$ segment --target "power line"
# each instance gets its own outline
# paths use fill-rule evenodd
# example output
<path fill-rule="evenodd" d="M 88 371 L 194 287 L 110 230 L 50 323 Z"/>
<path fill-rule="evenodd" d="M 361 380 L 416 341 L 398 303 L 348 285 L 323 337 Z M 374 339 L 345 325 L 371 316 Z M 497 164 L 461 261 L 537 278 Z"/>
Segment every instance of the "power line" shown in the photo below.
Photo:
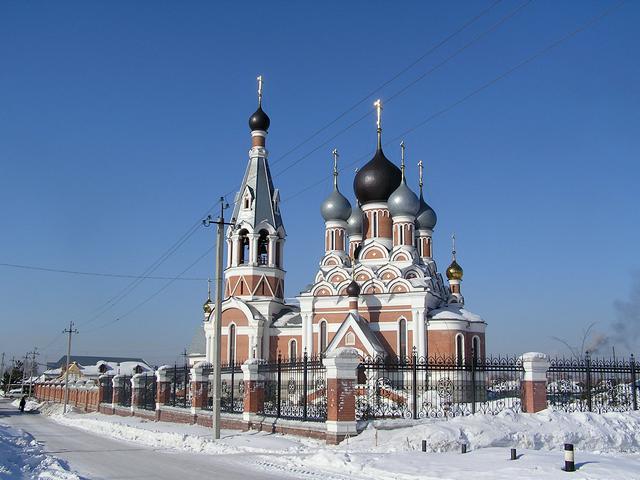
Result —
<path fill-rule="evenodd" d="M 101 329 L 118 322 L 130 315 L 146 304 L 169 287 L 176 279 L 171 279 L 152 294 L 126 312 L 115 319 L 104 324 L 98 326 L 86 332 L 90 333 Z M 192 268 L 204 258 L 208 254 L 212 251 L 214 247 L 210 247 L 198 257 L 178 275 L 178 278 Z"/>
<path fill-rule="evenodd" d="M 78 271 L 65 269 L 59 269 L 46 267 L 27 265 L 8 263 L 0 263 L 0 267 L 5 267 L 29 270 L 75 275 L 104 277 L 115 278 L 126 278 L 148 280 L 169 280 L 175 278 L 176 280 L 191 281 L 202 281 L 207 280 L 206 278 L 192 277 L 185 277 L 181 278 L 161 276 L 145 276 L 125 274 L 119 274 L 99 272 Z"/>
<path fill-rule="evenodd" d="M 412 68 L 425 58 L 437 50 L 492 10 L 496 6 L 503 0 L 496 0 L 491 5 L 472 17 L 452 33 L 447 36 L 397 73 L 374 89 L 336 117 L 274 161 L 270 162 L 272 166 L 277 164 L 289 155 L 311 140 L 351 112 L 377 92 L 390 84 Z M 325 146 L 339 135 L 347 131 L 364 119 L 368 117 L 369 113 L 366 113 L 333 136 L 308 152 L 274 175 L 274 177 L 281 175 L 290 168 Z M 224 194 L 225 199 L 236 191 L 235 188 Z M 464 47 L 465 49 L 480 38 L 476 38 L 469 44 Z M 455 54 L 447 59 L 449 60 L 461 52 Z M 430 72 L 420 77 L 421 79 L 428 75 Z M 489 29 L 492 30 L 498 26 L 494 26 Z M 500 23 L 509 18 L 504 18 Z M 522 9 L 521 5 L 517 10 Z"/>
<path fill-rule="evenodd" d="M 389 140 L 384 145 L 386 146 L 410 134 L 421 127 L 450 111 L 464 102 L 485 90 L 501 80 L 567 41 L 620 8 L 626 2 L 623 0 L 590 19 L 584 24 L 541 49 L 499 75 L 486 82 L 466 95 L 444 108 L 438 111 Z M 333 175 L 328 175 L 315 182 L 303 188 L 297 192 L 283 199 L 282 202 L 288 201 L 296 197 L 318 185 L 328 180 Z M 372 153 L 372 151 L 343 166 L 340 170 L 343 171 L 369 157 Z"/>
<path fill-rule="evenodd" d="M 512 18 L 531 3 L 534 0 L 527 0 L 501 18 L 487 29 L 483 31 L 426 72 L 419 76 L 387 98 L 384 102 L 388 103 L 396 99 L 418 83 L 444 66 L 450 61 L 478 42 L 484 37 L 494 31 Z M 372 109 L 368 109 L 364 114 L 323 142 L 315 147 L 310 151 L 290 163 L 281 170 L 275 173 L 274 177 L 280 176 L 293 167 L 310 156 L 321 148 L 330 144 L 333 140 L 346 132 L 365 119 L 368 118 Z"/>

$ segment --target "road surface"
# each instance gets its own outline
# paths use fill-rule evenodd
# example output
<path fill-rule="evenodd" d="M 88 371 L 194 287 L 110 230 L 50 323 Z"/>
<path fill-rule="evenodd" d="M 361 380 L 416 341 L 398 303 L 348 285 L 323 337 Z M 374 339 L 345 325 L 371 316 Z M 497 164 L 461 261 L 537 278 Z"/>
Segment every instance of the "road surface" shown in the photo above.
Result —
<path fill-rule="evenodd" d="M 282 480 L 283 476 L 290 478 L 284 471 L 269 473 L 246 464 L 245 454 L 223 455 L 215 455 L 195 454 L 164 449 L 158 449 L 100 436 L 78 429 L 61 425 L 40 414 L 21 414 L 10 404 L 10 400 L 0 399 L 0 422 L 25 431 L 34 436 L 43 446 L 44 451 L 67 462 L 70 469 L 85 479 L 98 480 L 134 479 L 138 480 L 153 479 L 190 480 L 218 479 L 223 480 Z"/>

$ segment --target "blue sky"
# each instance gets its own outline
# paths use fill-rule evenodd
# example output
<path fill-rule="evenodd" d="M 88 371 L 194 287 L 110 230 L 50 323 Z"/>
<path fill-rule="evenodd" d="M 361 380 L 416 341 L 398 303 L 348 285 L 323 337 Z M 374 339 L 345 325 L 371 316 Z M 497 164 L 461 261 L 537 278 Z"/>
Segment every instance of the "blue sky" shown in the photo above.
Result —
<path fill-rule="evenodd" d="M 638 205 L 640 80 L 638 23 L 640 4 L 631 2 L 473 96 L 468 95 L 617 3 L 507 0 L 464 2 L 336 2 L 307 3 L 261 2 L 3 2 L 0 6 L 0 220 L 0 262 L 138 276 L 188 231 L 222 194 L 236 190 L 245 168 L 250 139 L 246 120 L 256 107 L 255 76 L 265 76 L 265 109 L 272 118 L 268 146 L 288 235 L 286 246 L 287 294 L 292 297 L 312 279 L 323 249 L 323 224 L 318 205 L 330 190 L 331 149 L 341 151 L 341 188 L 352 197 L 353 168 L 364 165 L 376 143 L 372 101 L 382 97 L 385 150 L 394 161 L 399 161 L 398 135 L 406 140 L 410 183 L 417 185 L 417 160 L 426 164 L 426 196 L 438 214 L 434 250 L 441 272 L 449 265 L 451 232 L 456 232 L 467 306 L 488 320 L 488 349 L 495 352 L 564 351 L 553 335 L 577 344 L 583 328 L 596 321 L 595 330 L 607 333 L 616 318 L 615 301 L 628 299 L 639 264 L 636 246 L 640 228 Z M 136 310 L 110 325 L 167 283 L 150 279 L 91 320 L 131 279 L 71 275 L 0 267 L 0 350 L 18 356 L 36 346 L 44 350 L 40 360 L 58 358 L 66 348 L 60 332 L 69 320 L 76 320 L 81 333 L 75 338 L 76 353 L 141 355 L 151 362 L 173 361 L 199 326 L 206 281 L 177 281 Z M 212 247 L 213 229 L 198 228 L 153 274 L 173 277 Z M 381 89 L 377 89 L 485 9 L 478 20 Z M 213 253 L 208 253 L 184 275 L 204 279 L 213 271 Z M 363 98 L 355 109 L 294 151 L 289 151 Z M 447 111 L 405 135 L 401 134 L 442 110 Z M 619 351 L 639 346 L 637 336 Z M 429 71 L 401 95 L 394 94 Z"/>

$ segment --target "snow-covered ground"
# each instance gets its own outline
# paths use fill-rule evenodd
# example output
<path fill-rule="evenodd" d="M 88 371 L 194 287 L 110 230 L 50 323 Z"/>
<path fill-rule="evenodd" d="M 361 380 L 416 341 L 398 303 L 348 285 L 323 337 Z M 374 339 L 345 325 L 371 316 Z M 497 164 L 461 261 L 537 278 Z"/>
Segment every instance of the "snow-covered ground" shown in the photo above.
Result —
<path fill-rule="evenodd" d="M 13 480 L 22 479 L 61 480 L 80 480 L 76 474 L 68 471 L 66 464 L 53 456 L 45 454 L 36 440 L 29 433 L 0 424 L 0 478 Z"/>
<path fill-rule="evenodd" d="M 247 465 L 302 478 L 460 479 L 472 477 L 476 479 L 566 479 L 568 474 L 563 471 L 563 444 L 567 442 L 575 445 L 578 470 L 571 478 L 582 479 L 640 479 L 640 412 L 604 414 L 545 412 L 533 415 L 505 411 L 496 416 L 478 415 L 447 420 L 429 419 L 415 422 L 400 420 L 371 422 L 363 433 L 335 447 L 327 446 L 322 442 L 290 436 L 251 432 L 223 431 L 223 440 L 216 442 L 212 439 L 210 429 L 197 426 L 148 421 L 138 418 L 76 413 L 61 416 L 58 406 L 42 408 L 55 422 L 101 435 L 158 448 L 218 455 L 243 454 Z M 509 460 L 510 448 L 518 448 L 519 459 L 515 461 Z M 421 451 L 422 440 L 427 440 L 427 454 Z M 468 453 L 460 454 L 462 443 L 467 445 Z"/>

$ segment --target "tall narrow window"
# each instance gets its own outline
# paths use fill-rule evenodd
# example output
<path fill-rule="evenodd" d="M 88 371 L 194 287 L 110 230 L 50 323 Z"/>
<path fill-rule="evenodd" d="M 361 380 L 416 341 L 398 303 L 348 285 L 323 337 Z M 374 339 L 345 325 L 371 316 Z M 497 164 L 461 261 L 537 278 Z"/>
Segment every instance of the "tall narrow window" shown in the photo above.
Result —
<path fill-rule="evenodd" d="M 407 336 L 406 325 L 406 321 L 404 318 L 399 320 L 398 325 L 398 349 L 399 347 L 398 355 L 402 361 L 407 358 Z"/>
<path fill-rule="evenodd" d="M 320 353 L 324 353 L 326 349 L 327 345 L 327 323 L 323 320 L 321 323 L 320 321 L 319 343 L 319 351 Z"/>
<path fill-rule="evenodd" d="M 281 262 L 281 251 L 282 245 L 280 241 L 275 242 L 275 251 L 276 257 L 275 261 L 276 263 L 276 267 L 280 268 L 282 267 Z"/>
<path fill-rule="evenodd" d="M 473 351 L 472 352 L 473 358 L 476 363 L 479 358 L 480 358 L 480 344 L 479 337 L 475 335 L 472 339 L 472 347 Z"/>
<path fill-rule="evenodd" d="M 258 265 L 268 265 L 268 251 L 269 245 L 268 232 L 265 230 L 260 230 L 259 234 L 258 245 Z"/>
<path fill-rule="evenodd" d="M 236 347 L 236 329 L 234 324 L 229 325 L 228 342 L 228 363 L 235 363 L 236 351 L 235 353 Z"/>
<path fill-rule="evenodd" d="M 378 212 L 374 211 L 372 215 L 372 236 L 377 238 L 378 234 Z"/>
<path fill-rule="evenodd" d="M 291 340 L 289 346 L 289 356 L 291 361 L 295 361 L 295 360 L 297 356 L 297 341 L 295 340 Z"/>
<path fill-rule="evenodd" d="M 456 363 L 460 365 L 462 365 L 464 361 L 464 339 L 463 335 L 459 333 L 459 334 L 456 335 L 455 340 L 455 345 Z"/>

